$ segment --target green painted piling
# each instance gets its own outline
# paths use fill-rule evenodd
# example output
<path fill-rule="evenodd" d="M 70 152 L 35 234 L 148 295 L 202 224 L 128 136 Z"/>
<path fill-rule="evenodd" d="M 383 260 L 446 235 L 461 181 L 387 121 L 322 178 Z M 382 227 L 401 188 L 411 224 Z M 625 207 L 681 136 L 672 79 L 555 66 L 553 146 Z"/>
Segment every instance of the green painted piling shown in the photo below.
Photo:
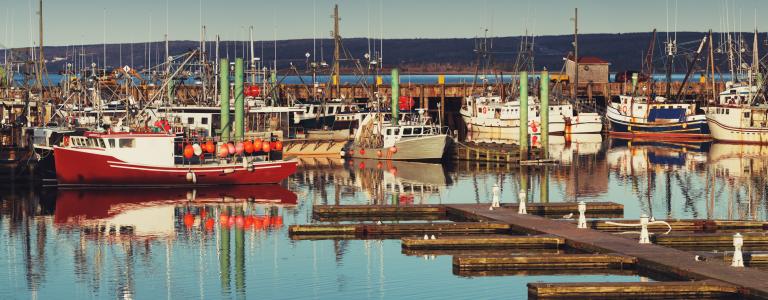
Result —
<path fill-rule="evenodd" d="M 231 128 L 230 123 L 229 90 L 230 92 L 229 81 L 229 63 L 228 59 L 220 59 L 220 66 L 219 78 L 220 82 L 220 93 L 219 97 L 221 110 L 220 111 L 221 115 L 220 120 L 220 129 L 221 131 L 220 136 L 222 142 L 229 142 Z"/>
<path fill-rule="evenodd" d="M 391 72 L 391 88 L 392 90 L 391 95 L 392 123 L 393 125 L 397 125 L 399 118 L 398 114 L 399 112 L 399 70 L 395 67 Z"/>
<path fill-rule="evenodd" d="M 638 79 L 638 73 L 633 73 L 632 76 L 632 94 L 635 95 L 637 91 Z"/>
<path fill-rule="evenodd" d="M 236 141 L 242 141 L 244 137 L 244 110 L 245 108 L 243 91 L 244 93 L 244 67 L 242 58 L 236 58 L 235 63 L 235 82 L 234 86 L 235 108 L 235 123 L 234 127 L 235 133 L 235 137 Z"/>
<path fill-rule="evenodd" d="M 528 143 L 528 73 L 525 71 L 521 71 L 519 75 L 520 97 L 520 124 L 519 128 L 520 136 L 520 145 L 521 159 L 527 159 Z"/>
<path fill-rule="evenodd" d="M 541 72 L 540 95 L 541 107 L 540 111 L 541 129 L 541 142 L 543 149 L 541 156 L 543 158 L 548 158 L 549 142 L 549 87 L 550 79 L 548 71 L 544 70 Z"/>

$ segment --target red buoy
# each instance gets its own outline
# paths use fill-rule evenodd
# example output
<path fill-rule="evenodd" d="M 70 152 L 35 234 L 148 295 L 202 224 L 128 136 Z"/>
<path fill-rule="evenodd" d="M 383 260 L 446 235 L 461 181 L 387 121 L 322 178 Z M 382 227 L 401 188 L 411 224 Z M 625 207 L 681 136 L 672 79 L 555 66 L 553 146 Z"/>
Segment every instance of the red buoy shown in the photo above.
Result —
<path fill-rule="evenodd" d="M 260 149 L 264 152 L 270 152 L 271 149 L 270 144 L 270 143 L 265 141 L 265 142 L 262 143 L 262 149 Z"/>
<path fill-rule="evenodd" d="M 210 218 L 205 221 L 205 228 L 210 231 L 211 230 L 214 228 L 215 221 L 212 219 Z"/>
<path fill-rule="evenodd" d="M 228 151 L 228 153 L 231 155 L 236 153 L 236 149 L 234 145 L 232 143 L 228 143 L 226 144 Z"/>
<path fill-rule="evenodd" d="M 365 153 L 365 149 L 360 149 L 359 151 L 360 155 L 364 155 Z"/>
<path fill-rule="evenodd" d="M 194 149 L 192 145 L 191 144 L 187 144 L 184 148 L 183 154 L 185 158 L 189 159 L 193 157 L 194 155 Z"/>
<path fill-rule="evenodd" d="M 283 143 L 280 141 L 276 141 L 275 144 L 275 150 L 278 151 L 282 151 L 283 147 Z"/>
<path fill-rule="evenodd" d="M 184 224 L 187 228 L 191 228 L 193 226 L 195 217 L 190 213 L 188 213 L 184 215 Z"/>
<path fill-rule="evenodd" d="M 214 153 L 215 151 L 215 146 L 213 142 L 209 140 L 205 143 L 205 147 L 206 152 L 210 153 Z"/>

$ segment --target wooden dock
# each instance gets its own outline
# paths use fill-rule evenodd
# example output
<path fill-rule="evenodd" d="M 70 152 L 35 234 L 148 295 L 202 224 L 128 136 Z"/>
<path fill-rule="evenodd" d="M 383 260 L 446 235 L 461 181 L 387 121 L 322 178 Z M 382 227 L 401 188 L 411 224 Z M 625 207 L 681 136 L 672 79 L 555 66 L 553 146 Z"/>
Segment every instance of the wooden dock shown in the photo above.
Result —
<path fill-rule="evenodd" d="M 669 282 L 586 283 L 529 283 L 528 289 L 530 298 L 649 299 L 672 299 L 685 298 L 718 299 L 727 298 L 768 299 L 768 271 L 754 268 L 736 268 L 730 266 L 733 233 L 739 231 L 744 237 L 745 261 L 747 265 L 759 266 L 768 263 L 768 254 L 757 251 L 768 249 L 767 221 L 668 220 L 673 229 L 671 234 L 664 234 L 668 228 L 660 225 L 650 226 L 652 244 L 639 244 L 636 234 L 617 234 L 626 231 L 639 231 L 638 227 L 628 227 L 608 223 L 604 220 L 589 220 L 586 229 L 578 229 L 575 223 L 578 213 L 577 203 L 527 203 L 527 215 L 518 214 L 518 204 L 505 204 L 490 211 L 488 204 L 398 205 L 369 205 L 314 206 L 313 218 L 374 221 L 384 218 L 402 218 L 413 221 L 423 218 L 440 220 L 426 223 L 405 222 L 295 225 L 288 228 L 292 239 L 338 239 L 401 238 L 402 252 L 407 255 L 431 256 L 438 255 L 453 255 L 453 274 L 461 276 L 554 275 L 602 274 L 607 275 L 644 275 Z M 623 205 L 609 202 L 588 202 L 587 217 L 606 215 L 623 217 Z M 637 224 L 639 220 L 617 220 L 616 223 Z M 707 252 L 713 250 L 727 252 Z"/>
<path fill-rule="evenodd" d="M 531 234 L 547 234 L 564 238 L 567 246 L 586 252 L 597 253 L 615 253 L 637 258 L 637 270 L 690 280 L 713 280 L 737 287 L 741 295 L 751 298 L 768 298 L 768 281 L 763 280 L 768 277 L 768 272 L 751 268 L 734 268 L 725 263 L 717 261 L 697 261 L 693 253 L 653 244 L 638 244 L 637 240 L 627 238 L 600 231 L 584 229 L 578 229 L 569 222 L 558 221 L 531 215 L 521 215 L 509 209 L 488 210 L 484 205 L 459 204 L 455 205 L 446 205 L 448 209 L 476 215 L 480 218 L 510 225 L 512 231 Z M 581 288 L 582 293 L 589 290 L 585 288 Z M 542 296 L 541 292 L 533 295 Z M 629 289 L 619 289 L 625 292 Z M 562 292 L 557 295 L 566 295 Z"/>

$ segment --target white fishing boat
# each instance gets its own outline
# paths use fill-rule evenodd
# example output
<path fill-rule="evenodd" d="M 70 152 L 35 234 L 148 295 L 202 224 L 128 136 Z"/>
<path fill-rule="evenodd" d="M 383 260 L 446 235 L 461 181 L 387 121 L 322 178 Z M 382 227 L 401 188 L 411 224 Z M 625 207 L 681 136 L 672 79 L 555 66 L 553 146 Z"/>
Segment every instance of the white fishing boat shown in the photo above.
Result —
<path fill-rule="evenodd" d="M 491 133 L 514 136 L 519 135 L 520 125 L 520 101 L 504 101 L 500 96 L 490 95 L 483 96 L 470 96 L 465 98 L 460 113 L 467 126 L 468 132 Z M 549 105 L 549 133 L 554 134 L 597 133 L 602 132 L 602 118 L 596 113 L 576 113 L 571 104 Z M 529 134 L 536 134 L 541 132 L 541 112 L 537 97 L 528 96 L 528 122 L 527 126 Z"/>
<path fill-rule="evenodd" d="M 728 83 L 726 90 L 720 93 L 716 105 L 711 106 L 706 109 L 706 120 L 709 126 L 713 138 L 719 141 L 742 143 L 756 143 L 763 144 L 768 143 L 768 103 L 759 101 L 760 90 L 756 85 L 740 84 L 732 84 Z"/>

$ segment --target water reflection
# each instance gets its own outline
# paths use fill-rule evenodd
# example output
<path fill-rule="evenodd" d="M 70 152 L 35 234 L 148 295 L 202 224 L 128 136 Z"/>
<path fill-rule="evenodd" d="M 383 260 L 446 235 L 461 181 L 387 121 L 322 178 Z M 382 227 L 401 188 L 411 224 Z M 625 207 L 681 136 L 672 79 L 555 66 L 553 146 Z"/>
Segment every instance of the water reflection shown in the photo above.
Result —
<path fill-rule="evenodd" d="M 334 158 L 302 158 L 299 171 L 282 186 L 246 186 L 188 189 L 151 189 L 53 190 L 17 189 L 0 191 L 0 294 L 0 298 L 242 298 L 246 296 L 273 298 L 402 298 L 433 290 L 436 296 L 493 298 L 502 293 L 516 297 L 526 296 L 525 283 L 535 281 L 585 281 L 581 275 L 489 277 L 469 278 L 452 275 L 449 256 L 439 252 L 431 259 L 402 255 L 399 241 L 296 241 L 288 239 L 285 224 L 312 223 L 311 206 L 322 204 L 380 204 L 401 205 L 447 203 L 490 203 L 492 186 L 497 183 L 502 189 L 502 202 L 516 202 L 519 189 L 527 189 L 529 201 L 611 201 L 625 204 L 625 217 L 634 219 L 644 212 L 657 218 L 766 219 L 766 167 L 768 147 L 749 145 L 665 143 L 654 141 L 608 139 L 596 134 L 570 137 L 554 137 L 549 154 L 563 163 L 556 165 L 522 168 L 512 165 L 463 161 L 441 164 L 356 160 L 349 162 Z M 633 274 L 614 274 L 597 277 L 592 281 L 640 280 Z M 483 142 L 496 143 L 500 141 L 489 138 Z"/>

